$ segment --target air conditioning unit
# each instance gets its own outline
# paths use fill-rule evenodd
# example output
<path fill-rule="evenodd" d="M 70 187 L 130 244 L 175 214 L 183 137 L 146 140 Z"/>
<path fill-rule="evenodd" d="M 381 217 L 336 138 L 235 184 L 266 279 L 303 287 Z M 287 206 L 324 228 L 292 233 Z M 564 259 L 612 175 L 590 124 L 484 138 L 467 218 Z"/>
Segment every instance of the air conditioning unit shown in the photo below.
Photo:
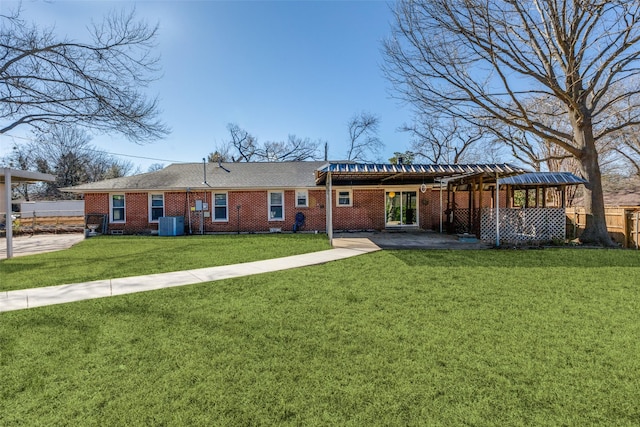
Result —
<path fill-rule="evenodd" d="M 175 216 L 171 217 L 159 217 L 159 223 L 158 236 L 178 236 L 184 234 L 184 217 L 180 216 Z"/>

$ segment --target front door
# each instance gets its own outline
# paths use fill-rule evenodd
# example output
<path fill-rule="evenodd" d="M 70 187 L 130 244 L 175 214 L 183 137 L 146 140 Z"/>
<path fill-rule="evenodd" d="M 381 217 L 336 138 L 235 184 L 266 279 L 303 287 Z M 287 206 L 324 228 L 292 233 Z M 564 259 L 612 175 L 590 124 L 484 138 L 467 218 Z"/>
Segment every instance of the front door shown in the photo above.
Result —
<path fill-rule="evenodd" d="M 417 223 L 417 192 L 413 191 L 386 191 L 386 202 L 385 206 L 386 212 L 386 227 L 403 226 L 415 226 Z"/>

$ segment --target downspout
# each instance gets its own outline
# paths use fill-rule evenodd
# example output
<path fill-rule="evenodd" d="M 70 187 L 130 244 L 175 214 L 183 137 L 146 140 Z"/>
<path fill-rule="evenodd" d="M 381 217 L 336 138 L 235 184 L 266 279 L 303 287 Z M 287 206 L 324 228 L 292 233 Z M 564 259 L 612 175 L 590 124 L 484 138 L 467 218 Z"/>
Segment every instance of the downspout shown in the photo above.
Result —
<path fill-rule="evenodd" d="M 186 214 L 188 217 L 189 235 L 193 234 L 192 233 L 191 215 L 190 208 L 190 188 L 187 187 L 186 192 Z"/>
<path fill-rule="evenodd" d="M 4 171 L 5 189 L 5 198 L 6 212 L 5 223 L 7 255 L 7 259 L 13 258 L 13 250 L 12 241 L 13 233 L 12 202 L 12 192 L 11 173 L 10 168 L 6 167 Z"/>

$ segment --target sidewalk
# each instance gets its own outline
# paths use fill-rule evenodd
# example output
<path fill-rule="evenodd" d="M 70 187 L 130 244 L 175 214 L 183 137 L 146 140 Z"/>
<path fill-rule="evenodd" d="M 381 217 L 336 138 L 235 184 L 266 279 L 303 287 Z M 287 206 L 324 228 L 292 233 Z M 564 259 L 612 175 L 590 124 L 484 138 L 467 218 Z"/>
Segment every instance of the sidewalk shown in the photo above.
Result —
<path fill-rule="evenodd" d="M 380 248 L 365 238 L 347 238 L 343 239 L 334 239 L 334 249 L 311 253 L 267 260 L 231 265 L 165 273 L 94 281 L 90 282 L 3 292 L 0 293 L 0 312 L 17 310 L 78 301 L 154 290 L 220 280 L 325 263 L 379 250 Z"/>

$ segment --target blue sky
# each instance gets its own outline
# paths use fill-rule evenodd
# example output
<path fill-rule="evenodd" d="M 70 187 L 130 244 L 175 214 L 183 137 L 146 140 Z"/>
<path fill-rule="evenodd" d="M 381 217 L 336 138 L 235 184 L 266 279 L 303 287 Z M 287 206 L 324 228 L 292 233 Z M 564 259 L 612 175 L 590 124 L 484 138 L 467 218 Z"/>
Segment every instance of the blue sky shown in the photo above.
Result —
<path fill-rule="evenodd" d="M 99 21 L 109 10 L 136 7 L 138 17 L 160 25 L 157 53 L 161 54 L 162 78 L 152 85 L 151 92 L 160 98 L 163 119 L 173 130 L 166 139 L 140 147 L 118 135 L 96 135 L 92 143 L 109 152 L 174 161 L 199 161 L 228 139 L 227 123 L 236 123 L 262 141 L 285 140 L 289 134 L 328 141 L 330 159 L 344 159 L 348 137 L 347 122 L 357 112 L 368 111 L 382 118 L 379 135 L 386 146 L 380 158 L 385 162 L 394 152 L 407 150 L 409 135 L 396 129 L 412 118 L 408 109 L 389 96 L 389 86 L 380 69 L 382 41 L 389 33 L 392 16 L 388 3 L 381 1 L 232 1 L 145 1 L 141 2 L 65 1 L 27 1 L 23 3 L 23 17 L 43 26 L 55 25 L 57 34 L 80 40 L 87 39 L 85 26 L 93 20 Z M 151 163 L 170 163 L 166 161 L 128 158 L 145 172 Z M 2 155 L 18 140 L 1 136 Z M 23 136 L 26 129 L 16 129 L 10 134 Z M 17 4 L 3 0 L 0 9 Z"/>

